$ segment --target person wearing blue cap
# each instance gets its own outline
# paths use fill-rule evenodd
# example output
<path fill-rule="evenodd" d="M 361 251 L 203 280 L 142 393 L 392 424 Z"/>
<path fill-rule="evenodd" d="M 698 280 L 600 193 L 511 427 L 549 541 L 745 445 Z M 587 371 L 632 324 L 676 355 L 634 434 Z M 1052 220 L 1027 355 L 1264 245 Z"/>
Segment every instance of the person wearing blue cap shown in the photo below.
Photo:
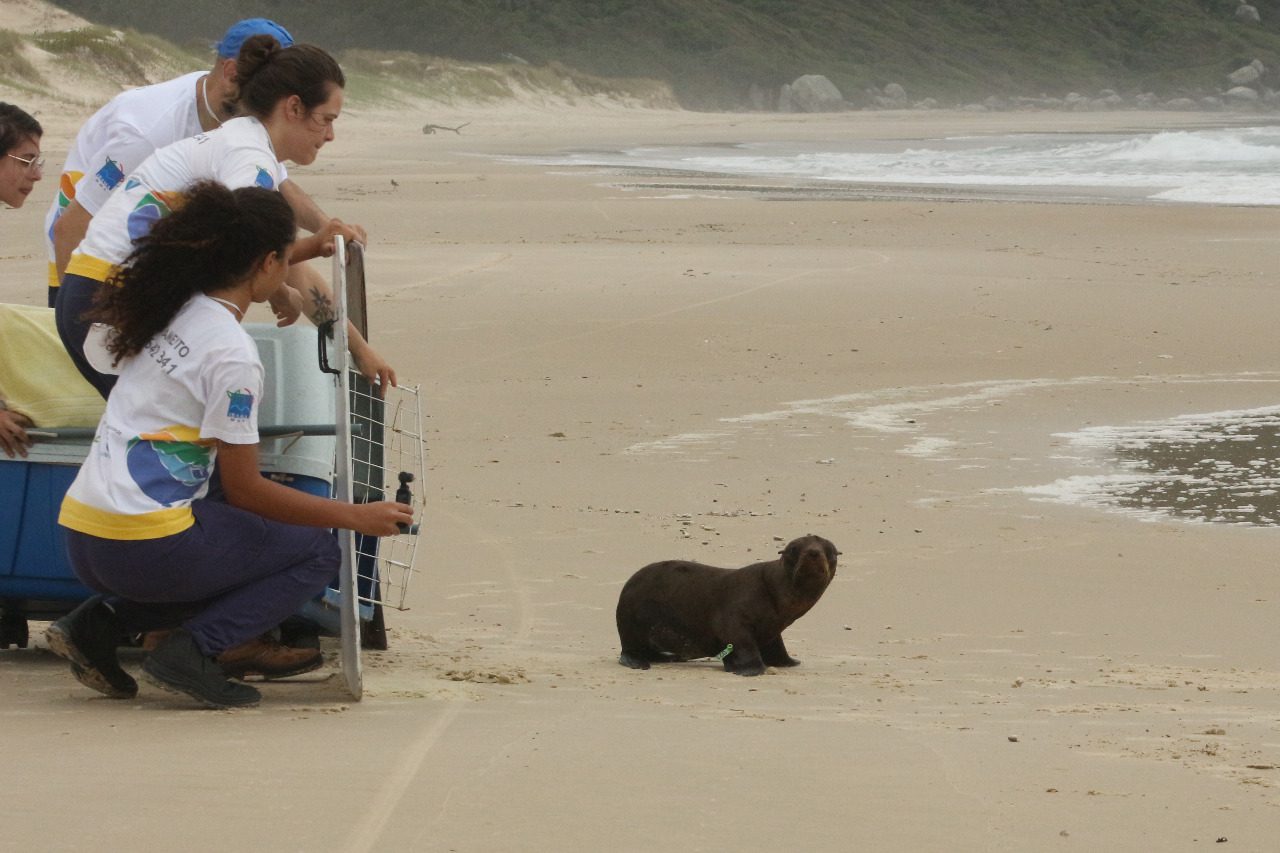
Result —
<path fill-rule="evenodd" d="M 180 140 L 218 128 L 237 114 L 237 59 L 246 40 L 257 35 L 271 36 L 282 49 L 294 45 L 293 37 L 280 23 L 264 18 L 248 18 L 233 24 L 215 46 L 216 58 L 212 69 L 121 93 L 96 112 L 79 130 L 60 175 L 59 187 L 44 223 L 48 258 L 48 305 L 55 308 L 68 262 L 89 229 L 90 222 L 127 175 L 156 150 Z M 323 275 L 301 263 L 290 270 L 288 286 L 279 290 L 270 303 L 280 325 L 289 325 L 302 316 L 304 305 L 312 306 L 319 300 L 333 302 Z M 349 241 L 367 243 L 366 231 L 359 225 L 341 222 L 327 215 L 287 174 L 278 189 L 294 210 L 298 225 L 309 232 L 339 234 Z M 383 388 L 394 383 L 395 371 L 358 333 L 350 337 L 352 355 L 362 374 Z"/>
<path fill-rule="evenodd" d="M 60 177 L 58 194 L 46 220 L 45 233 L 50 253 L 49 304 L 64 314 L 80 316 L 84 309 L 59 286 L 72 256 L 108 199 L 124 186 L 126 177 L 158 150 L 201 133 L 217 130 L 237 116 L 237 60 L 246 41 L 255 36 L 268 36 L 278 49 L 292 47 L 295 41 L 286 29 L 271 20 L 259 18 L 238 21 L 215 46 L 217 57 L 212 68 L 120 94 L 91 117 L 78 133 Z M 278 190 L 294 211 L 297 224 L 308 231 L 365 242 L 365 230 L 330 218 L 290 179 L 281 164 Z M 293 287 L 280 287 L 269 301 L 282 326 L 295 321 L 301 313 L 300 289 L 317 301 L 330 294 L 322 275 L 302 263 L 290 269 L 288 280 Z M 240 654 L 249 670 L 261 672 L 281 671 L 296 663 L 297 649 L 253 642 Z M 395 381 L 394 370 L 356 333 L 350 340 L 350 347 L 360 370 L 384 388 Z"/>
<path fill-rule="evenodd" d="M 257 17 L 236 22 L 216 45 L 216 60 L 210 70 L 189 73 L 175 79 L 122 92 L 102 107 L 79 128 L 60 175 L 58 191 L 45 218 L 45 235 L 48 258 L 48 305 L 53 308 L 68 258 L 85 234 L 90 220 L 123 178 L 156 149 L 218 126 L 235 114 L 235 61 L 246 38 L 259 33 L 271 35 L 285 46 L 293 44 L 292 36 L 279 23 Z"/>
<path fill-rule="evenodd" d="M 263 18 L 248 18 L 240 21 L 230 27 L 222 39 L 214 47 L 220 59 L 236 59 L 245 40 L 254 35 L 264 34 L 273 36 L 283 48 L 293 45 L 292 35 L 284 27 L 273 21 Z"/>

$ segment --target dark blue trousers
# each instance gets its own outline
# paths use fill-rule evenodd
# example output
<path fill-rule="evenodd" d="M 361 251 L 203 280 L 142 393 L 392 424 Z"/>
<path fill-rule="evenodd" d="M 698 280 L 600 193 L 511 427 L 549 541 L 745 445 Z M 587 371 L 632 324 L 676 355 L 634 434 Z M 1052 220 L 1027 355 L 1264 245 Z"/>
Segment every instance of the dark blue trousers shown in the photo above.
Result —
<path fill-rule="evenodd" d="M 84 355 L 84 345 L 91 324 L 84 316 L 93 306 L 95 297 L 99 290 L 108 286 L 95 280 L 75 274 L 66 274 L 63 279 L 61 286 L 56 289 L 55 317 L 58 334 L 77 369 L 92 386 L 106 399 L 118 378 L 114 375 L 98 373 L 89 363 Z"/>
<path fill-rule="evenodd" d="M 139 632 L 182 626 L 190 632 L 203 653 L 213 656 L 271 630 L 326 587 L 339 571 L 340 551 L 335 537 L 326 529 L 278 523 L 213 499 L 193 502 L 195 525 L 180 534 L 151 540 L 112 540 L 66 530 L 71 567 L 86 586 L 108 595 L 127 632 Z"/>

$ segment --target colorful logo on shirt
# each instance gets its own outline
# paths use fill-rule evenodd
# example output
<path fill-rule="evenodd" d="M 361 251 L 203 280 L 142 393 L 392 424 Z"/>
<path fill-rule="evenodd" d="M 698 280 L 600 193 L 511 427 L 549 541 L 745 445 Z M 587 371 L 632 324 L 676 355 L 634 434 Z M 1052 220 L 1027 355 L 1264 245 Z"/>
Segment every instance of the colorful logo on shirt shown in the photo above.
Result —
<path fill-rule="evenodd" d="M 76 187 L 78 183 L 83 176 L 83 172 L 73 171 L 61 173 L 59 184 L 58 204 L 59 208 L 66 208 L 76 196 Z"/>
<path fill-rule="evenodd" d="M 124 179 L 125 175 L 119 163 L 108 158 L 105 163 L 95 174 L 95 180 L 107 190 L 112 190 Z"/>
<path fill-rule="evenodd" d="M 210 478 L 211 466 L 211 448 L 195 443 L 199 430 L 175 425 L 154 433 L 145 433 L 129 441 L 126 447 L 127 468 L 133 481 L 147 497 L 166 507 L 190 502 Z"/>
<path fill-rule="evenodd" d="M 59 181 L 59 189 L 56 199 L 56 208 L 49 222 L 47 234 L 48 240 L 52 243 L 54 239 L 54 226 L 67 207 L 76 196 L 75 188 L 83 173 L 75 171 L 61 173 Z"/>
<path fill-rule="evenodd" d="M 252 392 L 247 389 L 237 391 L 228 391 L 229 403 L 226 417 L 231 420 L 248 420 L 252 415 L 254 400 Z"/>
<path fill-rule="evenodd" d="M 266 189 L 271 190 L 275 188 L 275 183 L 271 174 L 261 167 L 257 167 L 257 173 L 254 181 L 255 185 Z"/>
<path fill-rule="evenodd" d="M 136 241 L 147 234 L 158 220 L 170 214 L 173 206 L 168 198 L 157 192 L 148 192 L 141 199 L 127 217 L 127 229 L 131 240 Z"/>

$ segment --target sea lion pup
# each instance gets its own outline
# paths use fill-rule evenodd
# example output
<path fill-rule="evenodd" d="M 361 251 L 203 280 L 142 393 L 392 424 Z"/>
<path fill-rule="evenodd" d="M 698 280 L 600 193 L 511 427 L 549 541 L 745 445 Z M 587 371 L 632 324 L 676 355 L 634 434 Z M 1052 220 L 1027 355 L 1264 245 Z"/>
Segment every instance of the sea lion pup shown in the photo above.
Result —
<path fill-rule="evenodd" d="M 618 662 L 634 669 L 649 669 L 651 663 L 681 661 L 712 657 L 722 659 L 725 670 L 747 677 L 762 674 L 767 666 L 790 667 L 801 663 L 789 655 L 780 634 L 818 601 L 835 575 L 838 552 L 832 542 L 813 534 L 791 541 L 774 561 L 756 563 L 737 569 L 720 568 L 682 560 L 669 560 L 646 565 L 629 579 L 620 593 L 616 616 L 622 651 Z"/>

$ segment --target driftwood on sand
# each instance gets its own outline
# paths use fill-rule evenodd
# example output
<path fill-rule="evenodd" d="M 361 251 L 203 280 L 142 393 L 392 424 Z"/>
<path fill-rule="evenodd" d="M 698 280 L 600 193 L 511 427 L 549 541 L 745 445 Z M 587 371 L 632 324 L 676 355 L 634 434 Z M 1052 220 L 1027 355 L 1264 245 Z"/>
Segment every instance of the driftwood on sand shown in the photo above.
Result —
<path fill-rule="evenodd" d="M 447 130 L 460 134 L 461 129 L 469 125 L 470 121 L 456 127 L 451 127 L 429 123 L 423 126 L 422 132 L 425 134 L 433 134 L 440 130 Z"/>

